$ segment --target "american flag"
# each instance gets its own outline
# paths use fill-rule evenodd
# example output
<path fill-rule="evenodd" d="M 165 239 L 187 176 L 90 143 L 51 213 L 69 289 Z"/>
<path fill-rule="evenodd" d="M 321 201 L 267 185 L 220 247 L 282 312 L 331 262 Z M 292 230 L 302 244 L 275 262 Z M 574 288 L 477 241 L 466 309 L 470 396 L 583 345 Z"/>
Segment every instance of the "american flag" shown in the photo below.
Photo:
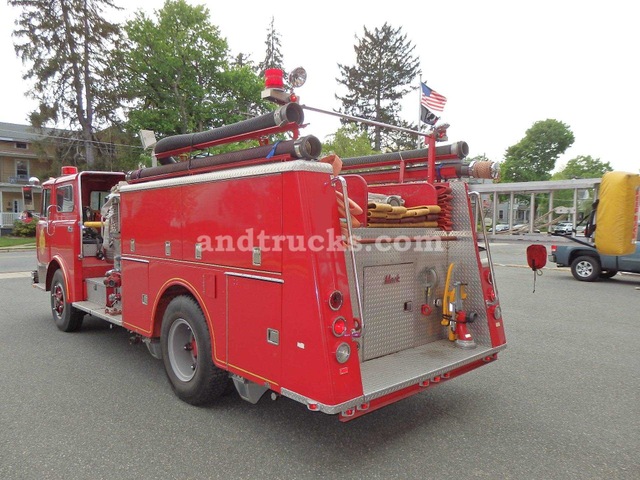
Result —
<path fill-rule="evenodd" d="M 421 104 L 430 109 L 436 111 L 442 112 L 447 100 L 444 96 L 429 88 L 425 83 L 421 83 L 422 91 L 421 100 Z"/>

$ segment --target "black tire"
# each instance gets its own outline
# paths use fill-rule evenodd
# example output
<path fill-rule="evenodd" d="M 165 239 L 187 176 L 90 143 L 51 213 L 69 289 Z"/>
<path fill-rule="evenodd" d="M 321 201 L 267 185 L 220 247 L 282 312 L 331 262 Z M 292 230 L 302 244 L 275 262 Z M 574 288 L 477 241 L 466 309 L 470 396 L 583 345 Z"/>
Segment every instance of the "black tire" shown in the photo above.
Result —
<path fill-rule="evenodd" d="M 210 404 L 223 394 L 227 388 L 229 377 L 227 372 L 215 366 L 212 359 L 211 338 L 205 317 L 197 302 L 191 296 L 183 295 L 175 298 L 170 302 L 164 315 L 161 330 L 161 339 L 162 355 L 166 374 L 173 390 L 179 398 L 189 404 L 201 406 Z"/>
<path fill-rule="evenodd" d="M 68 297 L 63 271 L 59 268 L 53 275 L 50 292 L 51 292 L 51 310 L 53 319 L 56 325 L 61 331 L 68 332 L 72 332 L 76 331 L 81 327 L 85 312 L 75 308 L 67 301 Z"/>
<path fill-rule="evenodd" d="M 601 273 L 601 268 L 598 258 L 588 255 L 580 256 L 574 259 L 571 265 L 571 271 L 575 279 L 582 281 L 592 282 L 598 279 Z"/>
<path fill-rule="evenodd" d="M 611 278 L 617 274 L 619 272 L 616 270 L 603 270 L 600 274 L 600 278 L 607 279 Z"/>

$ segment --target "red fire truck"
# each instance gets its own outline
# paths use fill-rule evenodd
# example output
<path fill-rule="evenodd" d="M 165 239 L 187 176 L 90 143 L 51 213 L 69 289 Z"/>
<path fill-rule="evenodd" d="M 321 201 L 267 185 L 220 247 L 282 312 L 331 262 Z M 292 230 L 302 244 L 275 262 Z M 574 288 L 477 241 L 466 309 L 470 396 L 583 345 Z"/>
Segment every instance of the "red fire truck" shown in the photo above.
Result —
<path fill-rule="evenodd" d="M 52 317 L 58 328 L 66 332 L 78 330 L 87 314 L 129 330 L 132 340 L 144 342 L 153 356 L 163 361 L 169 383 L 179 398 L 194 405 L 208 404 L 234 386 L 242 398 L 256 404 L 266 391 L 304 403 L 309 410 L 337 415 L 345 422 L 494 361 L 506 342 L 488 242 L 475 225 L 482 223 L 480 203 L 462 177 L 495 175 L 489 164 L 464 162 L 469 147 L 463 142 L 435 146 L 447 134 L 443 126 L 431 130 L 422 149 L 354 158 L 320 157 L 321 145 L 316 137 L 299 135 L 304 123 L 304 108 L 290 94 L 273 113 L 204 132 L 161 139 L 153 151 L 160 165 L 124 173 L 83 171 L 64 166 L 60 177 L 43 182 L 43 199 L 37 231 L 37 270 L 33 272 L 34 286 L 50 293 Z M 215 155 L 195 154 L 215 145 L 257 139 L 260 146 Z"/>

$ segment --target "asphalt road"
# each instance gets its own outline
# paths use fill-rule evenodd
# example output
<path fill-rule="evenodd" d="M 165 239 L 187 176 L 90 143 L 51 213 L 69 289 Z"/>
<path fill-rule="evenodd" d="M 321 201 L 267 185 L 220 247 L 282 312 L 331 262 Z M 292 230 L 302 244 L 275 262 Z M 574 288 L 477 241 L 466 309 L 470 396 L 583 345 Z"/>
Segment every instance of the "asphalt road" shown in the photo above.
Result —
<path fill-rule="evenodd" d="M 31 270 L 31 258 L 24 252 L 0 253 L 0 470 L 0 479 L 410 479 L 639 479 L 640 470 L 640 276 L 620 275 L 609 281 L 586 283 L 574 281 L 568 269 L 546 268 L 533 293 L 533 273 L 524 267 L 526 243 L 514 241 L 510 244 L 493 244 L 492 251 L 509 345 L 496 362 L 343 425 L 334 417 L 308 411 L 302 404 L 282 398 L 274 402 L 267 395 L 255 406 L 232 394 L 211 408 L 196 408 L 179 401 L 170 390 L 160 361 L 154 360 L 142 345 L 129 345 L 127 332 L 88 317 L 80 333 L 67 334 L 57 331 L 50 317 L 47 294 L 31 288 L 29 278 L 7 273 Z"/>

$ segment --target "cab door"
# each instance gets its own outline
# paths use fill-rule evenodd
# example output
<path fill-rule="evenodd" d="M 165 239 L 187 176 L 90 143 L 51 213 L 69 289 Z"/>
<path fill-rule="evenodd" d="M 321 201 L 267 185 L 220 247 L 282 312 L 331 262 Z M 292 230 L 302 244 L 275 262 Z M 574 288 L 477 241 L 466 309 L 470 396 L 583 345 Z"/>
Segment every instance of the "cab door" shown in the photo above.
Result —
<path fill-rule="evenodd" d="M 39 219 L 36 228 L 37 260 L 40 278 L 44 278 L 43 273 L 46 273 L 46 267 L 49 263 L 51 259 L 50 238 L 50 224 L 49 219 L 51 204 L 51 197 L 52 185 L 47 185 L 43 186 L 42 195 L 42 201 Z M 44 266 L 44 272 L 41 270 Z"/>
<path fill-rule="evenodd" d="M 81 262 L 79 255 L 79 249 L 81 234 L 81 227 L 79 213 L 78 193 L 75 181 L 66 181 L 59 184 L 54 182 L 51 186 L 50 204 L 46 209 L 46 217 L 39 226 L 38 254 L 39 262 L 46 262 L 39 265 L 39 278 L 46 278 L 47 264 L 55 259 L 60 265 L 68 283 L 68 301 L 73 302 L 82 299 L 83 291 L 83 281 L 81 273 Z"/>
<path fill-rule="evenodd" d="M 52 257 L 58 255 L 71 267 L 74 259 L 74 250 L 79 243 L 79 214 L 76 207 L 76 198 L 77 194 L 75 184 L 71 183 L 65 183 L 61 184 L 54 184 L 54 188 L 52 192 L 52 205 L 49 209 L 49 228 L 47 233 L 50 240 L 50 254 Z"/>

